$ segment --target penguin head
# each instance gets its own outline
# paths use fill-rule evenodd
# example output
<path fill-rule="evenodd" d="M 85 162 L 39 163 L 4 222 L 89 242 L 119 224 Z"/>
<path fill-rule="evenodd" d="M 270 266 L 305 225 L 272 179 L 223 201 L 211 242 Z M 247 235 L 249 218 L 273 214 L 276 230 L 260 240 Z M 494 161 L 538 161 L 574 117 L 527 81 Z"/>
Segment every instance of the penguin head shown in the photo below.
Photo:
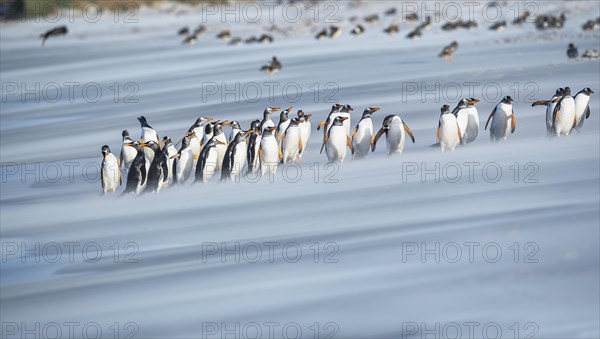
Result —
<path fill-rule="evenodd" d="M 235 120 L 230 123 L 229 122 L 229 126 L 230 126 L 234 129 L 241 129 L 241 124 L 240 126 L 239 122 Z"/>
<path fill-rule="evenodd" d="M 583 90 L 581 91 L 584 93 L 588 95 L 590 95 L 594 93 L 594 91 L 590 88 L 588 87 Z"/>
<path fill-rule="evenodd" d="M 569 43 L 568 48 L 571 49 L 575 48 L 575 45 L 573 43 Z"/>
<path fill-rule="evenodd" d="M 332 106 L 331 112 L 333 113 L 334 112 L 339 112 L 342 107 L 344 107 L 343 105 L 339 104 L 335 104 L 333 105 Z"/>
<path fill-rule="evenodd" d="M 149 141 L 140 145 L 143 147 L 150 148 L 152 151 L 157 152 L 160 150 L 159 144 L 152 140 L 151 140 Z"/>
<path fill-rule="evenodd" d="M 295 127 L 299 125 L 300 123 L 304 123 L 304 120 L 301 118 L 296 118 L 298 117 L 294 118 L 290 121 L 290 127 Z"/>
<path fill-rule="evenodd" d="M 509 105 L 513 103 L 513 101 L 512 97 L 508 96 L 505 96 L 502 100 L 501 102 L 506 104 L 510 104 Z"/>
<path fill-rule="evenodd" d="M 289 112 L 291 111 L 287 110 L 283 110 L 282 112 L 281 110 L 280 116 L 280 120 L 281 122 L 285 122 L 285 121 L 289 120 Z"/>
<path fill-rule="evenodd" d="M 108 145 L 103 145 L 101 149 L 102 154 L 105 156 L 109 154 L 110 153 L 111 153 L 110 149 Z"/>
<path fill-rule="evenodd" d="M 206 133 L 204 134 L 212 134 L 213 132 L 214 127 L 213 124 L 209 123 L 210 124 L 206 124 L 204 132 Z"/>
<path fill-rule="evenodd" d="M 374 107 L 369 107 L 364 110 L 363 113 L 362 117 L 365 118 L 370 118 L 372 114 L 380 110 L 380 108 Z"/>
<path fill-rule="evenodd" d="M 349 105 L 348 104 L 344 106 L 343 107 L 341 110 L 343 112 L 347 113 L 353 111 L 353 108 Z"/>
<path fill-rule="evenodd" d="M 187 148 L 190 147 L 190 138 L 187 136 L 183 138 L 182 142 L 182 146 L 181 148 L 182 150 Z"/>
<path fill-rule="evenodd" d="M 129 133 L 128 130 L 123 130 L 122 132 L 122 136 L 125 140 L 126 137 L 129 137 Z"/>
<path fill-rule="evenodd" d="M 450 112 L 449 108 L 451 107 L 448 105 L 443 105 L 441 108 L 441 112 L 442 116 L 444 114 L 449 114 Z"/>
<path fill-rule="evenodd" d="M 266 108 L 263 114 L 263 118 L 267 120 L 271 118 L 272 111 L 273 112 L 274 112 L 280 111 L 280 108 L 269 107 L 267 108 Z"/>
<path fill-rule="evenodd" d="M 563 95 L 564 89 L 565 88 L 558 88 L 556 91 L 554 96 L 559 97 Z"/>
<path fill-rule="evenodd" d="M 222 126 L 222 124 L 217 124 L 214 126 L 213 135 L 219 135 L 223 133 Z"/>
<path fill-rule="evenodd" d="M 195 122 L 193 126 L 192 125 L 192 129 L 198 127 L 202 126 L 202 124 L 204 124 L 213 120 L 213 118 L 199 117 Z"/>
<path fill-rule="evenodd" d="M 384 130 L 388 130 L 391 127 L 392 121 L 398 116 L 394 115 L 387 115 L 383 122 L 382 127 Z"/>
<path fill-rule="evenodd" d="M 563 92 L 563 96 L 567 96 L 571 95 L 571 88 L 569 87 L 565 87 Z"/>
<path fill-rule="evenodd" d="M 143 116 L 141 116 L 137 118 L 143 128 L 144 127 L 152 128 L 148 123 L 145 117 Z"/>
<path fill-rule="evenodd" d="M 166 149 L 172 145 L 172 143 L 171 139 L 167 136 L 163 137 L 163 150 L 168 150 Z"/>
<path fill-rule="evenodd" d="M 277 127 L 271 126 L 267 127 L 266 126 L 263 130 L 263 135 L 267 136 L 272 135 L 276 128 Z"/>
<path fill-rule="evenodd" d="M 339 116 L 334 119 L 333 126 L 343 126 L 343 122 L 349 119 L 346 117 Z"/>
<path fill-rule="evenodd" d="M 255 132 L 260 133 L 260 120 L 255 120 L 251 122 L 251 127 L 249 128 Z"/>
<path fill-rule="evenodd" d="M 473 106 L 479 102 L 480 102 L 480 100 L 473 98 L 469 98 L 467 103 L 469 107 L 470 106 Z"/>

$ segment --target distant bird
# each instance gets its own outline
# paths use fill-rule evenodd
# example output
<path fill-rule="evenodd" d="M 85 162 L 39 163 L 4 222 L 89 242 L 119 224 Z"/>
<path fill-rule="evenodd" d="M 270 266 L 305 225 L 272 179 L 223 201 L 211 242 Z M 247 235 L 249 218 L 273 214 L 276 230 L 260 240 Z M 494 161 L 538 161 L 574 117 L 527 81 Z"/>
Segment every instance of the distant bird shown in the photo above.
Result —
<path fill-rule="evenodd" d="M 531 13 L 529 11 L 525 10 L 524 13 L 513 20 L 513 24 L 517 25 L 521 25 L 526 22 L 526 20 L 530 17 Z"/>
<path fill-rule="evenodd" d="M 496 31 L 501 31 L 505 29 L 507 25 L 506 22 L 507 21 L 502 21 L 498 22 L 489 27 L 489 30 Z"/>
<path fill-rule="evenodd" d="M 357 35 L 355 36 L 362 35 L 365 31 L 365 30 L 363 26 L 359 24 L 357 24 L 351 31 L 350 33 L 353 35 Z"/>
<path fill-rule="evenodd" d="M 453 55 L 456 51 L 458 47 L 458 41 L 454 41 L 449 44 L 450 45 L 445 46 L 438 56 L 441 58 L 444 58 L 448 60 L 452 60 Z"/>
<path fill-rule="evenodd" d="M 193 35 L 197 37 L 198 37 L 204 34 L 206 31 L 207 30 L 205 26 L 204 25 L 200 25 L 194 30 Z"/>
<path fill-rule="evenodd" d="M 182 44 L 190 46 L 193 46 L 197 41 L 197 39 L 195 35 L 188 35 L 182 42 Z"/>
<path fill-rule="evenodd" d="M 408 34 L 407 34 L 406 38 L 410 39 L 415 40 L 421 37 L 422 35 L 422 30 L 418 27 L 416 28 Z"/>
<path fill-rule="evenodd" d="M 327 29 L 326 28 L 318 32 L 315 36 L 316 39 L 318 40 L 322 40 L 328 37 Z"/>
<path fill-rule="evenodd" d="M 388 115 L 384 120 L 381 128 L 377 133 L 373 141 L 371 150 L 374 152 L 379 139 L 384 133 L 386 136 L 386 152 L 388 156 L 395 154 L 402 154 L 404 147 L 406 138 L 406 134 L 408 134 L 414 144 L 415 142 L 414 135 L 406 123 L 397 115 Z"/>
<path fill-rule="evenodd" d="M 376 24 L 379 20 L 379 16 L 377 14 L 373 14 L 364 18 L 364 21 L 367 23 L 372 24 Z"/>
<path fill-rule="evenodd" d="M 560 16 L 548 15 L 542 15 L 536 16 L 535 25 L 538 30 L 553 29 L 559 29 L 563 27 L 566 20 L 566 17 L 563 12 Z"/>
<path fill-rule="evenodd" d="M 477 28 L 478 26 L 477 22 L 476 22 L 472 20 L 468 20 L 470 21 L 463 22 L 461 26 L 463 28 L 468 29 Z"/>
<path fill-rule="evenodd" d="M 492 121 L 490 129 L 490 139 L 492 142 L 496 142 L 507 139 L 510 134 L 514 133 L 516 126 L 516 118 L 513 109 L 513 100 L 510 96 L 506 96 L 501 100 L 490 114 L 485 125 L 486 131 L 491 119 Z"/>
<path fill-rule="evenodd" d="M 599 28 L 600 26 L 600 18 L 599 16 L 596 20 L 591 19 L 585 22 L 582 26 L 582 30 L 584 31 L 591 32 Z"/>
<path fill-rule="evenodd" d="M 334 39 L 338 37 L 342 34 L 342 30 L 339 26 L 331 25 L 329 28 L 329 38 Z"/>
<path fill-rule="evenodd" d="M 577 58 L 579 54 L 578 51 L 577 47 L 572 43 L 569 43 L 567 51 L 567 54 L 568 58 L 573 59 Z"/>
<path fill-rule="evenodd" d="M 388 9 L 383 13 L 388 16 L 396 15 L 397 13 L 397 9 L 396 7 L 392 7 Z"/>
<path fill-rule="evenodd" d="M 241 43 L 242 41 L 243 40 L 239 37 L 233 37 L 229 42 L 228 44 L 231 45 L 237 45 Z"/>
<path fill-rule="evenodd" d="M 189 33 L 189 29 L 188 27 L 184 27 L 182 28 L 178 31 L 178 35 L 183 36 L 187 36 Z"/>
<path fill-rule="evenodd" d="M 40 35 L 40 37 L 42 40 L 42 46 L 44 46 L 47 39 L 52 36 L 58 36 L 65 35 L 69 32 L 66 26 L 60 26 L 52 29 Z"/>
<path fill-rule="evenodd" d="M 410 23 L 417 22 L 419 19 L 419 17 L 417 13 L 408 13 L 410 14 L 406 14 L 405 17 L 406 22 Z"/>
<path fill-rule="evenodd" d="M 225 29 L 223 30 L 217 34 L 216 38 L 221 40 L 224 41 L 228 40 L 231 36 L 231 32 L 227 29 Z"/>
<path fill-rule="evenodd" d="M 260 71 L 264 71 L 270 76 L 272 76 L 277 73 L 282 69 L 282 65 L 280 61 L 274 56 L 273 56 L 271 61 L 261 67 Z"/>
<path fill-rule="evenodd" d="M 249 44 L 253 43 L 258 42 L 258 40 L 256 36 L 252 36 L 248 38 L 243 41 L 247 44 Z"/>
<path fill-rule="evenodd" d="M 273 36 L 267 34 L 263 34 L 259 37 L 258 37 L 257 41 L 261 43 L 267 44 L 268 43 L 272 43 L 274 40 Z"/>
<path fill-rule="evenodd" d="M 108 145 L 104 145 L 101 150 L 103 155 L 103 158 L 101 166 L 101 175 L 100 173 L 103 194 L 111 193 L 115 193 L 117 188 L 120 183 L 122 184 L 121 175 L 118 161 L 115 155 L 111 153 L 110 149 Z"/>
<path fill-rule="evenodd" d="M 596 59 L 600 58 L 600 51 L 596 49 L 586 49 L 586 50 L 582 56 L 582 58 L 591 59 Z"/>
<path fill-rule="evenodd" d="M 397 34 L 400 30 L 399 25 L 397 24 L 391 24 L 390 26 L 386 27 L 383 31 L 387 34 L 392 35 Z"/>

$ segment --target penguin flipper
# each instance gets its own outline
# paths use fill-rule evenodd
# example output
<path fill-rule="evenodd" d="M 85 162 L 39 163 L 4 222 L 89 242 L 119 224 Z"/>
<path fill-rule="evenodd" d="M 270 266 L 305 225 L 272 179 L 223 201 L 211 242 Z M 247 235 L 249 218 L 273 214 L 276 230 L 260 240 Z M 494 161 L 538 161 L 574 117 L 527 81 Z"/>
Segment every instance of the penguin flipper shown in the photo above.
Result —
<path fill-rule="evenodd" d="M 584 112 L 585 118 L 588 119 L 590 115 L 590 110 L 589 106 L 590 105 L 586 106 L 586 108 Z"/>
<path fill-rule="evenodd" d="M 412 142 L 415 143 L 415 139 L 413 134 L 412 132 L 406 123 L 403 122 L 403 125 L 405 130 L 411 138 Z"/>
<path fill-rule="evenodd" d="M 146 182 L 146 176 L 147 176 L 146 172 L 146 168 L 145 163 L 140 166 L 141 175 L 142 179 L 140 185 L 144 185 Z"/>
<path fill-rule="evenodd" d="M 323 148 L 324 150 L 325 145 L 328 141 L 329 139 L 329 135 L 327 135 L 324 139 L 320 150 L 320 154 L 322 154 Z"/>
<path fill-rule="evenodd" d="M 553 127 L 555 126 L 555 122 L 557 117 L 560 112 L 560 111 L 562 100 L 560 100 L 555 107 L 553 113 L 552 121 L 552 125 Z"/>
<path fill-rule="evenodd" d="M 543 106 L 547 106 L 549 103 L 549 101 L 545 100 L 537 100 L 539 101 L 535 101 L 532 105 L 532 107 L 540 105 Z"/>
<path fill-rule="evenodd" d="M 350 137 L 347 136 L 346 141 L 347 146 L 351 151 L 352 155 L 354 155 L 354 148 L 352 144 L 352 142 L 350 138 Z"/>
<path fill-rule="evenodd" d="M 382 127 L 377 133 L 375 137 L 374 141 L 373 141 L 371 146 L 372 152 L 374 152 L 376 148 L 376 144 L 378 141 L 378 140 L 385 132 L 384 128 Z"/>
<path fill-rule="evenodd" d="M 104 162 L 103 160 L 101 167 L 101 171 L 100 175 L 102 188 L 104 189 L 105 185 L 104 180 Z"/>
<path fill-rule="evenodd" d="M 298 144 L 299 150 L 299 154 L 302 154 L 303 150 L 303 146 L 301 145 L 303 145 L 301 135 L 299 138 Z"/>
<path fill-rule="evenodd" d="M 440 122 L 438 122 L 438 125 L 436 137 L 436 143 L 439 143 L 441 139 L 441 135 Z"/>
<path fill-rule="evenodd" d="M 163 173 L 163 183 L 169 182 L 168 181 L 168 177 L 169 173 L 168 168 L 166 161 L 163 161 L 161 165 Z"/>
<path fill-rule="evenodd" d="M 119 176 L 119 185 L 122 186 L 122 181 L 123 183 L 122 176 L 121 166 L 122 162 L 122 150 L 118 159 L 118 168 L 117 168 Z"/>
<path fill-rule="evenodd" d="M 352 139 L 353 141 L 358 131 L 358 123 L 357 125 L 353 131 L 351 135 L 352 137 Z"/>
<path fill-rule="evenodd" d="M 277 148 L 278 146 L 278 154 L 280 162 L 284 161 L 283 160 L 283 154 L 281 150 L 281 146 L 280 148 L 278 144 Z"/>
<path fill-rule="evenodd" d="M 321 129 L 326 124 L 326 120 L 325 120 L 321 122 L 320 122 L 317 127 L 317 131 Z"/>
<path fill-rule="evenodd" d="M 511 134 L 513 134 L 515 132 L 516 128 L 516 117 L 514 113 L 514 111 L 512 111 L 511 122 Z"/>
<path fill-rule="evenodd" d="M 463 139 L 460 127 L 457 122 L 458 135 L 460 144 L 462 144 L 463 140 Z"/>
<path fill-rule="evenodd" d="M 496 112 L 497 106 L 490 114 L 488 118 L 485 126 L 485 130 L 487 130 L 488 125 L 492 117 L 493 117 Z"/>
<path fill-rule="evenodd" d="M 173 163 L 172 169 L 173 173 L 172 177 L 173 179 L 173 184 L 177 184 L 177 166 L 178 160 L 176 159 Z"/>

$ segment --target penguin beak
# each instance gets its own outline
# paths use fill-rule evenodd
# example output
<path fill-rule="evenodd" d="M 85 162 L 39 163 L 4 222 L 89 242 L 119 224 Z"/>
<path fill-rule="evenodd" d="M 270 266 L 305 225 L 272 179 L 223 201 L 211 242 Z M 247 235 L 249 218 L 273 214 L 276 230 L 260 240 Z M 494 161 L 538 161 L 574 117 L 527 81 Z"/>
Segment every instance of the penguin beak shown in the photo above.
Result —
<path fill-rule="evenodd" d="M 312 117 L 312 114 L 306 114 L 304 115 L 305 119 L 308 119 Z"/>
<path fill-rule="evenodd" d="M 373 113 L 378 111 L 381 109 L 376 107 L 374 108 L 369 109 L 373 112 Z"/>
<path fill-rule="evenodd" d="M 266 128 L 270 131 L 273 131 L 277 128 L 273 126 L 269 127 Z"/>
<path fill-rule="evenodd" d="M 471 101 L 468 101 L 468 104 L 471 105 L 475 105 L 477 103 L 481 101 L 477 99 L 475 99 Z"/>
<path fill-rule="evenodd" d="M 211 116 L 211 118 L 206 118 L 205 120 L 208 122 L 212 122 L 214 120 Z"/>
<path fill-rule="evenodd" d="M 293 108 L 294 107 L 290 107 L 286 109 L 286 111 L 291 112 Z"/>
<path fill-rule="evenodd" d="M 216 141 L 216 144 L 219 145 L 225 145 L 225 143 L 220 141 Z"/>
<path fill-rule="evenodd" d="M 251 129 L 250 130 L 241 132 L 242 133 L 245 135 L 249 135 L 250 134 L 255 130 Z"/>
<path fill-rule="evenodd" d="M 124 146 L 133 146 L 133 143 L 126 143 L 128 144 L 124 144 Z"/>
<path fill-rule="evenodd" d="M 279 108 L 272 108 L 271 110 L 275 112 L 282 110 Z"/>
<path fill-rule="evenodd" d="M 146 143 L 140 143 L 140 146 L 144 147 L 148 147 L 149 145 Z"/>
<path fill-rule="evenodd" d="M 339 119 L 343 121 L 348 120 L 348 118 L 346 117 L 340 117 Z"/>

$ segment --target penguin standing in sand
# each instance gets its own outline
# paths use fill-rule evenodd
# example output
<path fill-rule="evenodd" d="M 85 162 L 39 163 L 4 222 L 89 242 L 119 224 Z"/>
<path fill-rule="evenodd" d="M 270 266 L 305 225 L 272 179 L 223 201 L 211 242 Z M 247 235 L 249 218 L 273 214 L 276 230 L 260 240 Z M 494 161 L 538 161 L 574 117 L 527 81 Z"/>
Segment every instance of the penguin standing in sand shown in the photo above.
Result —
<path fill-rule="evenodd" d="M 506 140 L 510 134 L 514 133 L 516 126 L 516 118 L 513 109 L 513 100 L 510 96 L 506 96 L 501 100 L 490 114 L 487 120 L 485 127 L 486 131 L 491 119 L 492 121 L 490 128 L 490 140 L 493 142 L 497 142 L 501 140 Z"/>
<path fill-rule="evenodd" d="M 413 143 L 415 143 L 414 135 L 406 123 L 397 115 L 388 115 L 384 120 L 381 128 L 376 135 L 373 141 L 372 150 L 374 152 L 379 138 L 384 134 L 386 135 L 386 151 L 388 156 L 395 154 L 402 154 L 404 147 L 406 138 L 405 134 L 407 133 L 410 137 Z"/>
<path fill-rule="evenodd" d="M 352 143 L 354 150 L 354 159 L 360 159 L 365 158 L 370 149 L 373 142 L 374 134 L 374 130 L 373 123 L 371 118 L 372 114 L 380 110 L 380 108 L 375 108 L 371 107 L 364 110 L 361 120 L 358 123 L 352 133 Z"/>
<path fill-rule="evenodd" d="M 441 109 L 441 114 L 439 120 L 437 132 L 437 141 L 439 144 L 443 153 L 448 150 L 452 151 L 461 143 L 462 139 L 462 134 L 455 115 L 450 112 L 448 105 L 443 105 Z"/>
<path fill-rule="evenodd" d="M 349 119 L 347 117 L 337 116 L 334 120 L 331 127 L 329 129 L 321 147 L 321 154 L 324 148 L 325 148 L 329 163 L 340 163 L 344 161 L 346 154 L 346 146 L 351 150 L 352 154 L 354 153 L 352 142 L 346 132 L 344 124 L 344 121 Z"/>
<path fill-rule="evenodd" d="M 103 194 L 112 193 L 114 194 L 119 184 L 122 184 L 121 175 L 118 161 L 115 155 L 111 153 L 110 149 L 108 145 L 104 145 L 101 150 L 103 155 L 103 158 L 101 166 L 101 181 L 103 192 Z"/>

